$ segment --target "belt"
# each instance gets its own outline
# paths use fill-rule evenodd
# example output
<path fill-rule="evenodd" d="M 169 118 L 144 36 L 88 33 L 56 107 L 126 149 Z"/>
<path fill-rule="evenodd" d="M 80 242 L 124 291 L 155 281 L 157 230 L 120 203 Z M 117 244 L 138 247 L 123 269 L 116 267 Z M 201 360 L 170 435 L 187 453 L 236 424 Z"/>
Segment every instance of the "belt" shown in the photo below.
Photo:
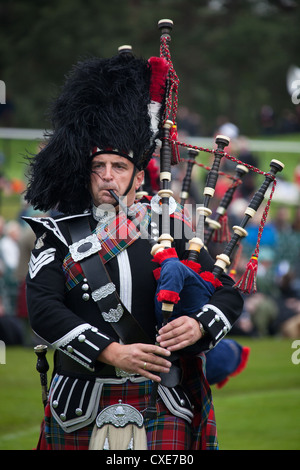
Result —
<path fill-rule="evenodd" d="M 130 374 L 126 372 L 109 365 L 99 363 L 99 367 L 95 371 L 91 371 L 69 357 L 64 353 L 60 351 L 56 351 L 56 370 L 58 374 L 72 376 L 89 380 L 93 378 L 101 378 L 105 379 L 110 378 L 114 379 L 128 377 L 126 378 L 135 377 L 133 378 L 141 377 L 140 375 Z"/>
<path fill-rule="evenodd" d="M 61 351 L 57 350 L 55 363 L 56 365 L 56 373 L 63 375 L 71 376 L 88 380 L 95 378 L 110 379 L 120 379 L 120 381 L 125 378 L 131 379 L 133 381 L 140 380 L 144 381 L 148 379 L 137 374 L 131 374 L 109 365 L 98 363 L 101 365 L 94 371 L 89 370 Z M 167 387 L 174 387 L 181 381 L 181 368 L 179 362 L 175 360 L 175 364 L 173 363 L 169 373 L 167 374 L 160 374 L 162 378 L 161 384 Z"/>

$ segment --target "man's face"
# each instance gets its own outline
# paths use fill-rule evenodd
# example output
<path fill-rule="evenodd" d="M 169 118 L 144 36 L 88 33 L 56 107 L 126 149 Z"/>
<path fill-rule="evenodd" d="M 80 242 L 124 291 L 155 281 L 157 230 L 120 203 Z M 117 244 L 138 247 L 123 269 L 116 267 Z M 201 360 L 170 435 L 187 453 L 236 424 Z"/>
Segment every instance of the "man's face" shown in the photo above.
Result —
<path fill-rule="evenodd" d="M 95 156 L 92 162 L 91 183 L 90 188 L 93 201 L 97 207 L 103 204 L 115 204 L 115 199 L 110 195 L 109 189 L 113 190 L 119 197 L 123 196 L 129 185 L 134 169 L 134 164 L 125 158 L 114 154 L 102 154 Z M 134 178 L 131 188 L 127 194 L 127 198 L 126 201 L 128 206 L 132 205 L 134 201 L 136 192 L 143 182 L 144 175 L 144 171 L 137 171 Z"/>

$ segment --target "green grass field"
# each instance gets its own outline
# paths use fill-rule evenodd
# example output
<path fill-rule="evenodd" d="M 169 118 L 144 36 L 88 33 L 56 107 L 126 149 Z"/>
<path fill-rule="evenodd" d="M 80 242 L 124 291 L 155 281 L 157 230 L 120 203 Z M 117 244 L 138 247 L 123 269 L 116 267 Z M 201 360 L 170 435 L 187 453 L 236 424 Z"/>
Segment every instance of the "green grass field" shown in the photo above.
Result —
<path fill-rule="evenodd" d="M 263 339 L 242 339 L 242 343 L 251 347 L 251 351 L 248 366 L 243 373 L 230 379 L 224 388 L 218 390 L 214 388 L 213 392 L 218 429 L 220 448 L 226 450 L 300 450 L 300 365 L 293 364 L 291 357 L 294 350 L 290 339 L 269 338 Z"/>
<path fill-rule="evenodd" d="M 291 340 L 274 338 L 258 339 L 241 338 L 240 342 L 251 347 L 250 359 L 246 370 L 238 376 L 231 378 L 225 387 L 219 390 L 213 387 L 213 392 L 220 447 L 221 450 L 300 450 L 300 365 L 293 364 L 291 358 L 293 352 Z M 33 449 L 36 445 L 43 412 L 41 398 L 39 376 L 35 369 L 36 357 L 31 348 L 9 347 L 6 352 L 6 364 L 0 364 L 0 450 L 22 450 Z M 47 354 L 51 364 L 51 353 Z"/>

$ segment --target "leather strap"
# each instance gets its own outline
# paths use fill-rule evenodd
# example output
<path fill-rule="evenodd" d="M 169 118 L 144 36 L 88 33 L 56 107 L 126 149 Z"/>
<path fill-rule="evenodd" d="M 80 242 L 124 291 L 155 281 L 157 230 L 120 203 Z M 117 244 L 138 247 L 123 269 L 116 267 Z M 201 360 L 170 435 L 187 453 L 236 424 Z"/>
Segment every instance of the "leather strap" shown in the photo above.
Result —
<path fill-rule="evenodd" d="M 80 260 L 81 267 L 92 291 L 92 296 L 98 307 L 105 321 L 109 321 L 110 325 L 116 332 L 123 343 L 130 344 L 140 342 L 149 344 L 153 343 L 130 312 L 126 309 L 118 295 L 98 252 L 98 250 Z M 87 242 L 87 238 L 92 234 L 87 215 L 69 220 L 69 230 L 73 244 L 75 244 L 80 256 L 84 256 L 84 252 L 88 252 L 90 248 L 91 243 Z"/>
<path fill-rule="evenodd" d="M 124 344 L 142 343 L 153 344 L 153 343 L 136 320 L 126 308 L 117 294 L 116 290 L 111 290 L 108 286 L 114 286 L 98 252 L 96 247 L 93 253 L 80 260 L 81 267 L 92 291 L 92 297 L 95 292 L 111 292 L 102 298 L 101 294 L 97 300 L 95 300 L 104 319 L 115 316 L 108 313 L 112 311 L 117 312 L 122 308 L 122 314 L 118 321 L 110 321 L 110 324 Z M 88 252 L 90 249 L 91 242 L 87 241 L 91 234 L 91 230 L 87 216 L 71 219 L 69 220 L 69 230 L 73 244 L 76 244 L 79 254 L 84 256 L 84 251 Z M 181 368 L 174 364 L 178 358 L 178 353 L 172 353 L 168 359 L 173 363 L 168 374 L 161 374 L 162 380 L 161 384 L 172 388 L 179 383 L 181 378 Z M 156 394 L 154 390 L 152 399 L 153 403 L 156 401 Z"/>

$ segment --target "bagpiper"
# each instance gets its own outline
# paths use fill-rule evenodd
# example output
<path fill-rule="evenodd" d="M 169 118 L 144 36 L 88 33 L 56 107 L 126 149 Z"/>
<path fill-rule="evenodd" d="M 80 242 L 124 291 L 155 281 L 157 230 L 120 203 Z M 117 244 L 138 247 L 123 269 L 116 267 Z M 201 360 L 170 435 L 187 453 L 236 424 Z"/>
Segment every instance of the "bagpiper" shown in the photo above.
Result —
<path fill-rule="evenodd" d="M 27 279 L 27 299 L 30 322 L 34 331 L 54 349 L 54 363 L 38 448 L 53 450 L 121 449 L 176 450 L 218 449 L 212 396 L 205 372 L 205 351 L 213 348 L 229 331 L 241 313 L 243 301 L 231 278 L 224 274 L 217 280 L 207 275 L 215 264 L 205 248 L 201 248 L 198 258 L 202 276 L 210 286 L 210 297 L 204 304 L 200 297 L 196 311 L 172 319 L 164 326 L 159 325 L 155 311 L 158 271 L 162 260 L 151 256 L 148 238 L 157 239 L 162 227 L 162 215 L 156 201 L 150 198 L 135 200 L 136 192 L 143 182 L 144 172 L 161 137 L 160 121 L 164 108 L 168 68 L 163 60 L 143 60 L 126 51 L 108 59 L 93 58 L 77 63 L 68 76 L 60 94 L 51 109 L 53 129 L 45 146 L 31 161 L 26 199 L 34 207 L 45 212 L 45 217 L 25 218 L 36 234 L 35 246 L 32 252 Z M 175 254 L 181 261 L 187 257 L 187 242 L 193 235 L 191 223 L 178 203 L 173 202 L 170 212 L 170 233 Z M 157 62 L 162 71 L 159 83 L 155 83 L 155 100 L 152 91 Z M 155 387 L 154 415 L 148 413 Z"/>

